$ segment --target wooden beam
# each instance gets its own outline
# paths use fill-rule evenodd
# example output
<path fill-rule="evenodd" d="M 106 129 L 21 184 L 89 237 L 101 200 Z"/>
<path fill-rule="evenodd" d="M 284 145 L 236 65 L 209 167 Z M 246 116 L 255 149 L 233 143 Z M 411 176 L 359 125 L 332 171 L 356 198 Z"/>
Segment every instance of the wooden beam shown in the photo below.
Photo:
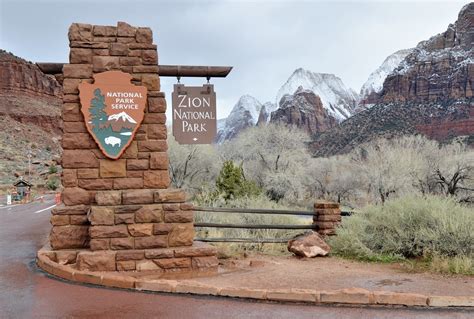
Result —
<path fill-rule="evenodd" d="M 225 66 L 197 66 L 175 65 L 158 65 L 158 75 L 165 77 L 202 77 L 206 78 L 225 77 L 229 74 L 233 67 Z M 40 68 L 43 73 L 48 74 L 58 74 L 62 73 L 62 68 L 65 63 L 45 63 L 39 62 L 35 64 Z"/>
<path fill-rule="evenodd" d="M 213 77 L 211 78 L 220 77 L 225 77 L 229 74 L 233 67 L 223 66 L 197 66 L 175 65 L 159 65 L 158 67 L 159 71 L 158 72 L 160 76 L 171 77 Z"/>
<path fill-rule="evenodd" d="M 36 64 L 40 69 L 43 73 L 48 74 L 58 74 L 62 73 L 63 63 L 36 63 Z"/>

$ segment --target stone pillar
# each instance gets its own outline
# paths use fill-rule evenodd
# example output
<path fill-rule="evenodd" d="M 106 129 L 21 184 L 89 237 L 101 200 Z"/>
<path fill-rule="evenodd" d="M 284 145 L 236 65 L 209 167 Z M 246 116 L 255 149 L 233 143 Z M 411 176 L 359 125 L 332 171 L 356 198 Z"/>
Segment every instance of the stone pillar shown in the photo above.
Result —
<path fill-rule="evenodd" d="M 89 250 L 80 251 L 77 256 L 77 268 L 90 270 L 189 270 L 217 268 L 216 250 L 206 245 L 193 246 L 194 231 L 192 205 L 185 203 L 185 191 L 168 189 L 170 182 L 168 167 L 166 120 L 166 101 L 160 89 L 157 47 L 153 42 L 151 29 L 133 27 L 121 21 L 117 26 L 95 26 L 87 24 L 72 24 L 69 30 L 70 50 L 69 63 L 63 66 L 63 105 L 62 116 L 64 123 L 62 146 L 63 187 L 62 205 L 52 210 L 50 244 L 53 249 L 69 249 L 84 248 Z M 132 75 L 132 84 L 145 86 L 148 90 L 147 103 L 144 119 L 133 140 L 120 159 L 112 160 L 104 156 L 88 132 L 80 108 L 78 84 L 85 81 L 92 84 L 93 74 L 111 70 L 120 70 Z"/>
<path fill-rule="evenodd" d="M 314 209 L 313 224 L 317 226 L 316 230 L 320 235 L 325 236 L 336 235 L 335 229 L 341 221 L 341 212 L 339 203 L 324 201 L 316 201 L 314 205 Z"/>

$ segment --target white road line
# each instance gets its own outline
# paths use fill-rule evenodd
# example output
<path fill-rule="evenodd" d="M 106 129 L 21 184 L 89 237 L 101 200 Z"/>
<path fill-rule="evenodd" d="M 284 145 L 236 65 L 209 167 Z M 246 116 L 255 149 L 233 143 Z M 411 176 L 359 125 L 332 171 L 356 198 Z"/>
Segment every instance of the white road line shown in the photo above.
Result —
<path fill-rule="evenodd" d="M 37 214 L 50 209 L 56 206 L 56 205 L 56 204 L 49 207 L 39 210 L 33 213 Z"/>

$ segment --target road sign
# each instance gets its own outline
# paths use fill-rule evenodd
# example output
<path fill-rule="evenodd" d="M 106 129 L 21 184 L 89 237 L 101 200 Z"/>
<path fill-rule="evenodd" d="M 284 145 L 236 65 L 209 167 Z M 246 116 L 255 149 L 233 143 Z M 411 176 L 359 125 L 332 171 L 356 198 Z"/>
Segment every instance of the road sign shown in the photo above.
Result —
<path fill-rule="evenodd" d="M 175 84 L 172 96 L 172 119 L 173 135 L 178 143 L 183 144 L 211 144 L 214 140 L 217 132 L 216 111 L 216 95 L 212 84 L 206 84 L 200 87 L 196 86 L 187 86 L 180 84 Z"/>

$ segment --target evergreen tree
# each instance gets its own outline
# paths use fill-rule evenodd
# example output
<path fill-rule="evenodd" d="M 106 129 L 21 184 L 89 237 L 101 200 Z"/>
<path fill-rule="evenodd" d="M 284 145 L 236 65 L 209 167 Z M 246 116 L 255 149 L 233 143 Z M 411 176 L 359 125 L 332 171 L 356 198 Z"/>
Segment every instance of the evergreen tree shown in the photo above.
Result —
<path fill-rule="evenodd" d="M 96 89 L 94 92 L 94 97 L 91 102 L 91 106 L 90 106 L 89 110 L 91 117 L 91 121 L 93 125 L 93 129 L 97 130 L 100 128 L 100 124 L 105 123 L 107 120 L 107 114 L 104 110 L 106 105 L 105 104 L 105 98 L 102 94 L 100 89 Z"/>
<path fill-rule="evenodd" d="M 243 172 L 243 168 L 234 164 L 232 161 L 225 161 L 219 175 L 216 180 L 216 188 L 220 194 L 221 192 L 226 200 L 233 199 L 240 197 L 249 196 L 253 196 L 258 195 L 261 191 L 254 182 L 246 180 Z"/>

